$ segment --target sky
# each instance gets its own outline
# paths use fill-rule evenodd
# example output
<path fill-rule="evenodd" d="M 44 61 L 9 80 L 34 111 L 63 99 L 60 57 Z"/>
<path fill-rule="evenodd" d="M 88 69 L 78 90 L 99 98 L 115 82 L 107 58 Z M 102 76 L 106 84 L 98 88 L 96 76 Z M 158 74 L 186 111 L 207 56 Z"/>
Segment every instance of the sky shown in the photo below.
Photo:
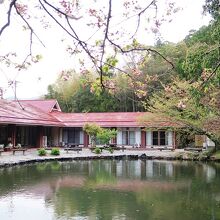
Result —
<path fill-rule="evenodd" d="M 7 85 L 9 80 L 14 80 L 18 81 L 17 84 L 16 94 L 19 99 L 31 99 L 38 98 L 47 93 L 47 85 L 54 83 L 58 75 L 61 71 L 66 69 L 77 68 L 78 64 L 78 60 L 66 52 L 66 48 L 61 40 L 65 38 L 66 35 L 58 28 L 53 26 L 45 29 L 37 29 L 45 46 L 42 46 L 40 42 L 36 40 L 33 43 L 33 49 L 35 54 L 40 54 L 43 58 L 37 63 L 32 65 L 26 70 L 19 71 L 17 69 L 0 64 L 0 87 L 2 87 L 4 91 L 4 98 L 14 98 L 14 91 L 12 87 Z M 193 29 L 198 30 L 201 26 L 209 24 L 208 23 L 211 18 L 202 16 L 202 6 L 205 0 L 176 0 L 176 4 L 182 8 L 177 14 L 173 15 L 172 22 L 164 24 L 160 27 L 161 36 L 164 41 L 177 42 L 181 40 Z M 29 36 L 26 31 L 20 31 L 21 21 L 13 16 L 11 26 L 6 30 L 0 38 L 0 56 L 12 51 L 16 51 L 18 55 L 15 60 L 23 61 L 29 52 Z M 153 35 L 147 41 L 144 37 L 142 43 L 149 44 L 153 44 Z M 5 22 L 6 15 L 0 20 L 0 26 Z M 86 29 L 83 27 L 82 36 L 86 36 Z M 4 7 L 1 4 L 0 7 Z M 162 2 L 167 2 L 166 0 Z"/>

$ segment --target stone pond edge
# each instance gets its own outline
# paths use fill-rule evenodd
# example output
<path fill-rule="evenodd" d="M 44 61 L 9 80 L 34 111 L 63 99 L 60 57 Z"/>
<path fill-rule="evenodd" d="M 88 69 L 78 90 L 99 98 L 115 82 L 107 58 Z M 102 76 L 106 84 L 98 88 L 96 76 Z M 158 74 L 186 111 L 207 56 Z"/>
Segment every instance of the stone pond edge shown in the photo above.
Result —
<path fill-rule="evenodd" d="M 191 158 L 179 156 L 148 156 L 144 153 L 140 155 L 96 155 L 90 156 L 64 157 L 58 157 L 52 156 L 54 157 L 48 157 L 42 156 L 41 158 L 29 159 L 25 159 L 14 162 L 8 162 L 0 163 L 0 168 L 13 167 L 13 166 L 30 164 L 47 162 L 54 161 L 61 161 L 59 162 L 68 161 L 87 160 L 107 159 L 114 159 L 119 160 L 123 159 L 138 160 L 138 159 L 145 160 L 165 160 L 172 161 L 170 160 L 183 161 L 194 161 L 211 162 L 209 161 L 216 162 L 220 162 L 220 159 L 217 159 L 213 157 L 201 158 L 195 158 L 197 157 Z"/>

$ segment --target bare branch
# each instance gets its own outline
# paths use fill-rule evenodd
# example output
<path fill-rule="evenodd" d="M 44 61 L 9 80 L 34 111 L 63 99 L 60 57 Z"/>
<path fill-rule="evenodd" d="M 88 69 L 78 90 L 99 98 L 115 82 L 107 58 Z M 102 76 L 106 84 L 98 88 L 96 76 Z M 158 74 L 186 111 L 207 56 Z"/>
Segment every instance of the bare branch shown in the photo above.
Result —
<path fill-rule="evenodd" d="M 213 77 L 214 77 L 217 72 L 217 71 L 220 66 L 220 60 L 215 67 L 214 69 L 206 80 L 202 83 L 200 87 L 203 88 L 205 84 L 206 83 Z"/>
<path fill-rule="evenodd" d="M 17 13 L 28 27 L 29 28 L 31 32 L 31 37 L 33 33 L 35 36 L 42 45 L 44 47 L 46 46 L 44 44 L 35 32 L 31 25 L 30 24 L 19 11 L 15 3 L 16 14 Z"/>
<path fill-rule="evenodd" d="M 77 40 L 80 46 L 81 46 L 91 59 L 94 64 L 96 63 L 95 61 L 95 57 L 93 56 L 92 55 L 88 48 L 87 49 L 87 44 L 83 41 L 81 41 L 79 37 L 73 28 L 69 21 L 68 17 L 66 17 L 67 22 L 70 28 L 74 34 L 75 36 L 75 40 Z"/>
<path fill-rule="evenodd" d="M 150 6 L 155 5 L 156 10 L 157 9 L 156 5 L 156 1 L 154 0 L 150 3 L 148 4 L 150 5 L 148 5 L 143 9 L 136 15 L 134 16 L 138 16 L 138 19 L 136 29 L 134 33 L 131 38 L 132 39 L 136 34 L 137 33 L 140 26 L 141 19 L 141 15 L 148 9 L 149 9 Z"/>
<path fill-rule="evenodd" d="M 108 37 L 109 27 L 109 25 L 111 17 L 112 4 L 112 0 L 109 0 L 109 5 L 108 14 L 107 18 L 106 25 L 105 33 L 102 45 L 102 49 L 100 63 L 100 80 L 102 87 L 103 85 L 103 59 L 105 52 L 106 41 Z"/>
<path fill-rule="evenodd" d="M 135 51 L 145 51 L 149 52 L 147 53 L 152 52 L 160 56 L 161 57 L 172 66 L 172 70 L 173 69 L 175 68 L 174 64 L 163 55 L 158 51 L 151 48 L 133 48 L 126 50 L 125 50 L 119 45 L 115 43 L 110 39 L 107 36 L 108 41 L 117 48 L 119 49 L 122 54 L 129 53 Z"/>
<path fill-rule="evenodd" d="M 15 4 L 17 0 L 12 0 L 9 6 L 9 9 L 7 13 L 8 14 L 7 19 L 7 23 L 3 26 L 2 27 L 0 30 L 0 37 L 1 35 L 6 28 L 10 25 L 11 13 L 13 6 L 15 7 Z"/>
<path fill-rule="evenodd" d="M 87 55 L 89 51 L 86 47 L 87 45 L 84 41 L 80 40 L 77 34 L 73 28 L 72 27 L 69 21 L 68 16 L 57 8 L 52 5 L 45 0 L 43 0 L 43 2 L 57 12 L 63 14 L 66 19 L 68 25 L 73 33 L 73 34 L 62 25 L 53 15 L 49 12 L 45 6 L 41 1 L 42 0 L 39 0 L 40 3 L 43 8 L 50 17 L 63 29 L 66 33 L 80 44 L 87 53 Z M 89 53 L 90 58 L 93 60 L 95 60 L 95 58 Z"/>
<path fill-rule="evenodd" d="M 56 11 L 60 13 L 60 14 L 65 16 L 66 17 L 70 18 L 71 19 L 78 20 L 82 18 L 82 16 L 78 17 L 76 17 L 72 15 L 68 15 L 64 12 L 60 10 L 60 9 L 54 6 L 47 1 L 45 0 L 42 1 Z"/>

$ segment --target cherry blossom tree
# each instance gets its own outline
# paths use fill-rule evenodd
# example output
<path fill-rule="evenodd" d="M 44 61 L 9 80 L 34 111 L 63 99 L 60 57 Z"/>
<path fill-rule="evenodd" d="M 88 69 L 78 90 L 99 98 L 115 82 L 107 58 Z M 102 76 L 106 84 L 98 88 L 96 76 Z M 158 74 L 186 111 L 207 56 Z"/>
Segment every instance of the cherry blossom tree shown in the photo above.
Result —
<path fill-rule="evenodd" d="M 35 1 L 13 0 L 2 0 L 0 4 L 0 8 L 4 9 L 4 14 L 2 14 L 2 22 L 0 22 L 0 37 L 10 28 L 15 19 L 19 19 L 19 23 L 23 31 L 29 32 L 30 38 L 29 52 L 24 60 L 20 63 L 16 64 L 16 68 L 25 68 L 35 62 L 38 62 L 42 57 L 38 54 L 33 54 L 33 42 L 38 41 L 44 47 L 44 43 L 42 39 L 42 29 L 49 33 L 51 26 L 58 28 L 65 34 L 65 40 L 69 43 L 66 46 L 67 50 L 74 58 L 78 57 L 82 72 L 89 68 L 99 74 L 100 84 L 102 88 L 107 88 L 111 89 L 115 86 L 114 82 L 110 82 L 108 77 L 112 72 L 117 71 L 123 72 L 127 74 L 121 67 L 121 61 L 123 56 L 135 52 L 142 52 L 149 56 L 153 54 L 157 54 L 170 64 L 170 68 L 174 67 L 172 63 L 158 51 L 139 42 L 143 39 L 147 39 L 148 33 L 154 33 L 155 38 L 158 39 L 160 35 L 159 29 L 164 23 L 172 21 L 174 15 L 179 9 L 174 2 L 170 1 L 162 3 L 155 0 L 145 1 L 130 0 L 122 1 L 107 0 L 103 1 L 91 0 L 93 1 L 65 0 L 56 1 L 54 0 L 39 0 Z M 1 55 L 1 59 L 7 62 L 5 55 Z M 57 37 L 54 32 L 50 37 Z M 133 70 L 137 72 L 140 70 Z"/>

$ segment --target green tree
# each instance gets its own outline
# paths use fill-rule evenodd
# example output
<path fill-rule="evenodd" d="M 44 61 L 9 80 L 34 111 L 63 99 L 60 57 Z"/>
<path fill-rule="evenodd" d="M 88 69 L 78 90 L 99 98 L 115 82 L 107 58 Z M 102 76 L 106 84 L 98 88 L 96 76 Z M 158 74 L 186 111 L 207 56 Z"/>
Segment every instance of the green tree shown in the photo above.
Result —
<path fill-rule="evenodd" d="M 174 79 L 174 82 L 166 86 L 163 91 L 154 94 L 151 99 L 151 111 L 155 112 L 159 114 L 164 114 L 172 118 L 180 121 L 184 123 L 190 131 L 199 134 L 206 134 L 209 138 L 215 142 L 217 148 L 220 148 L 220 91 L 218 83 L 216 84 L 214 83 L 218 81 L 209 82 L 209 84 L 204 85 L 204 81 L 201 80 L 196 82 L 185 81 L 177 79 Z"/>
<path fill-rule="evenodd" d="M 105 128 L 101 129 L 102 130 L 98 132 L 97 137 L 100 141 L 102 144 L 108 145 L 111 139 L 115 137 L 116 137 L 117 133 L 117 132 L 114 128 L 113 130 L 109 129 L 103 129 Z"/>
<path fill-rule="evenodd" d="M 92 147 L 96 147 L 96 141 L 98 133 L 101 132 L 101 127 L 96 124 L 92 123 L 94 124 L 90 123 L 86 123 L 83 127 L 83 129 L 90 137 L 91 141 L 91 145 Z"/>
<path fill-rule="evenodd" d="M 48 94 L 44 96 L 47 99 L 57 99 L 63 111 L 68 112 L 100 112 L 113 111 L 117 111 L 120 104 L 118 100 L 107 90 L 99 90 L 99 92 L 95 91 L 94 87 L 95 81 L 95 76 L 89 73 L 85 75 L 80 75 L 76 73 L 76 72 L 72 70 L 62 71 L 55 84 L 48 86 Z"/>
<path fill-rule="evenodd" d="M 98 125 L 94 123 L 86 123 L 83 128 L 84 131 L 89 135 L 91 139 L 91 143 L 92 147 L 96 147 L 96 143 L 97 139 L 103 144 L 109 144 L 109 141 L 116 136 L 117 132 L 117 131 L 113 129 L 114 130 L 110 129 L 102 128 Z"/>

